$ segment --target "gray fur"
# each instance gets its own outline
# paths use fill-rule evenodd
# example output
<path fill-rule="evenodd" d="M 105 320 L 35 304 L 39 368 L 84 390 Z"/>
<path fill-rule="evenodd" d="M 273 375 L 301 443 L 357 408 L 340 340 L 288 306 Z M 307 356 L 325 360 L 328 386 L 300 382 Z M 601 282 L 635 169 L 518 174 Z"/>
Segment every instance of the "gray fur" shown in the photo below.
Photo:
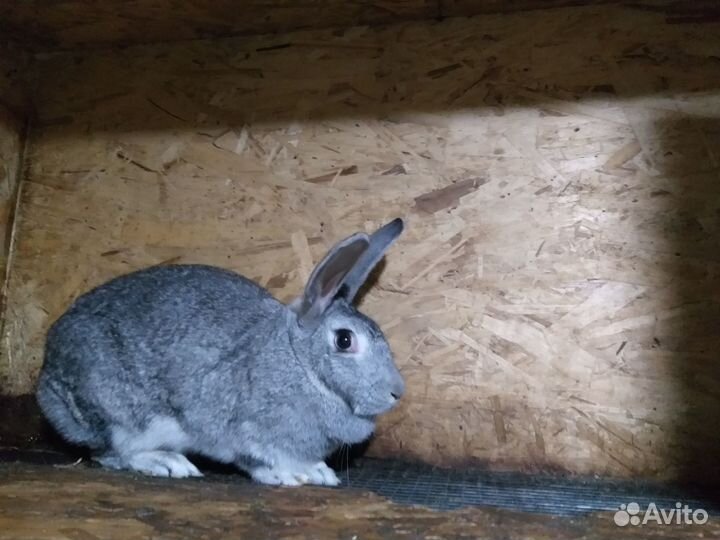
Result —
<path fill-rule="evenodd" d="M 325 258 L 314 270 L 309 278 L 302 298 L 293 308 L 296 312 L 301 325 L 307 328 L 316 326 L 327 308 L 345 282 L 352 269 L 360 263 L 363 254 L 367 252 L 370 244 L 367 235 L 361 233 L 357 233 L 337 244 Z"/>
<path fill-rule="evenodd" d="M 203 265 L 156 266 L 117 278 L 81 296 L 48 331 L 44 363 L 38 383 L 37 398 L 47 418 L 68 441 L 90 447 L 104 466 L 178 477 L 200 475 L 183 454 L 195 452 L 246 470 L 259 482 L 288 485 L 307 483 L 336 484 L 339 480 L 321 461 L 342 444 L 360 443 L 372 434 L 376 416 L 390 410 L 405 389 L 386 340 L 377 325 L 337 294 L 349 274 L 366 276 L 381 257 L 371 235 L 357 234 L 337 244 L 319 265 L 300 299 L 286 307 L 252 281 L 230 271 Z M 334 329 L 351 329 L 363 347 L 356 353 L 339 352 L 334 345 Z M 312 313 L 311 324 L 303 324 L 299 314 Z M 402 222 L 394 227 L 395 238 L 402 232 Z M 362 257 L 368 251 L 375 253 L 372 258 Z"/>
<path fill-rule="evenodd" d="M 343 296 L 351 303 L 359 290 L 365 282 L 373 268 L 382 258 L 385 252 L 401 233 L 404 225 L 402 219 L 398 218 L 381 227 L 368 238 L 369 246 L 358 263 L 353 267 L 345 278 L 343 284 Z"/>

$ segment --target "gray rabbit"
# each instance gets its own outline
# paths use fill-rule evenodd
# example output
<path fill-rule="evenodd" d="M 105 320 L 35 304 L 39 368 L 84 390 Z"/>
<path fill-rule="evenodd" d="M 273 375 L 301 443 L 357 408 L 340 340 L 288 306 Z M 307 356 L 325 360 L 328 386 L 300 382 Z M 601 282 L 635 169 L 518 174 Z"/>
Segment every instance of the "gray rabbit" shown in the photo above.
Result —
<path fill-rule="evenodd" d="M 90 447 L 96 460 L 108 468 L 136 470 L 144 474 L 175 477 L 202 476 L 184 454 L 198 454 L 245 469 L 256 482 L 278 485 L 339 484 L 337 476 L 322 460 L 343 444 L 362 442 L 372 434 L 377 416 L 390 410 L 404 393 L 404 383 L 380 328 L 351 305 L 356 293 L 387 249 L 403 231 L 403 221 L 398 217 L 372 234 L 356 233 L 335 245 L 313 271 L 301 297 L 285 306 L 257 284 L 233 272 L 205 265 L 175 265 L 154 267 L 118 277 L 81 296 L 50 328 L 37 393 L 38 402 L 50 422 L 69 442 Z"/>

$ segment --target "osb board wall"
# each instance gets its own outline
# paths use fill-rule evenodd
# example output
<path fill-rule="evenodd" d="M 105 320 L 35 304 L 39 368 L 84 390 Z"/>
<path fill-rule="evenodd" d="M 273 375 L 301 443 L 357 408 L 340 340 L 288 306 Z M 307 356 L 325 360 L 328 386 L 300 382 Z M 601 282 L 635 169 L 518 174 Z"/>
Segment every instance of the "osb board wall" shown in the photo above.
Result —
<path fill-rule="evenodd" d="M 694 474 L 708 479 L 717 471 L 720 370 L 718 363 L 720 186 L 718 178 L 720 131 L 720 45 L 718 24 L 667 24 L 665 14 L 610 7 L 593 7 L 344 31 L 313 31 L 266 37 L 48 56 L 38 60 L 37 120 L 29 152 L 0 376 L 9 392 L 29 392 L 40 366 L 44 331 L 77 295 L 111 277 L 140 267 L 169 262 L 203 262 L 234 269 L 256 279 L 285 301 L 298 293 L 311 265 L 333 241 L 357 229 L 372 229 L 393 216 L 405 216 L 408 228 L 361 307 L 385 328 L 409 387 L 401 407 L 383 419 L 370 452 L 447 464 L 485 461 L 496 467 L 670 477 Z"/>
<path fill-rule="evenodd" d="M 7 265 L 7 258 L 12 229 L 12 218 L 16 197 L 16 191 L 20 174 L 23 143 L 24 126 L 21 119 L 17 118 L 8 108 L 0 104 L 0 279 L 0 283 L 4 283 L 5 269 Z"/>
<path fill-rule="evenodd" d="M 199 0 L 65 0 L 53 2 L 31 0 L 20 2 L 6 2 L 0 9 L 0 32 L 13 36 L 36 49 L 91 47 L 113 44 L 131 44 L 286 31 L 304 28 L 342 27 L 444 17 L 567 5 L 602 3 L 614 0 L 365 0 L 350 2 L 346 0 L 243 0 L 241 7 L 236 0 L 217 0 L 210 2 Z"/>
<path fill-rule="evenodd" d="M 29 60 L 28 55 L 10 43 L 0 43 L 0 288 L 0 313 L 5 308 L 5 281 L 8 258 L 13 229 L 13 222 L 17 191 L 21 175 L 22 155 L 25 138 L 28 109 L 27 99 L 21 81 L 21 73 L 27 66 Z M 0 320 L 5 320 L 1 315 Z"/>

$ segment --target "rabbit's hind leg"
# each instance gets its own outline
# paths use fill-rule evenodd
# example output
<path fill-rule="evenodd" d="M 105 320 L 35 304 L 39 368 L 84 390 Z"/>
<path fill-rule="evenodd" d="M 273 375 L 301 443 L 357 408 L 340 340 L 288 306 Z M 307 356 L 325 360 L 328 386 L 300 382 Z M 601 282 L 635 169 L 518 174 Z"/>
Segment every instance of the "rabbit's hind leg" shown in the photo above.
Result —
<path fill-rule="evenodd" d="M 40 377 L 37 392 L 37 400 L 46 417 L 54 428 L 70 442 L 96 449 L 102 448 L 107 444 L 103 434 L 102 423 L 84 401 L 78 398 L 70 385 L 65 384 L 60 377 L 53 377 L 44 372 Z"/>
<path fill-rule="evenodd" d="M 138 452 L 125 457 L 110 453 L 92 458 L 106 468 L 119 470 L 124 469 L 136 471 L 149 476 L 154 476 L 178 478 L 195 477 L 202 477 L 203 475 L 183 454 L 160 450 Z"/>
<path fill-rule="evenodd" d="M 112 427 L 112 452 L 95 459 L 108 468 L 130 469 L 147 475 L 179 478 L 203 476 L 200 472 L 182 453 L 189 447 L 190 437 L 183 431 L 177 421 L 169 417 L 156 416 L 149 422 L 144 430 L 130 430 L 119 427 Z"/>
<path fill-rule="evenodd" d="M 129 468 L 147 475 L 154 476 L 160 476 L 177 478 L 196 477 L 203 477 L 202 473 L 182 454 L 174 452 L 158 450 L 139 452 L 129 457 L 127 463 Z"/>

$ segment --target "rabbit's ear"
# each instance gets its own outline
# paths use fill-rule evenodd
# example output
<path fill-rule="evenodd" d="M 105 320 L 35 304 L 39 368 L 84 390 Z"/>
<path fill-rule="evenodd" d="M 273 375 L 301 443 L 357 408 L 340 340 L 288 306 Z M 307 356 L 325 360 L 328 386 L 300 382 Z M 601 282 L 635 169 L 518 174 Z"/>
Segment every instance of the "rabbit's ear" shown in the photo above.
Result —
<path fill-rule="evenodd" d="M 370 245 L 345 279 L 341 293 L 349 302 L 352 302 L 358 291 L 362 286 L 373 269 L 382 258 L 385 252 L 403 231 L 404 224 L 402 219 L 397 218 L 382 227 L 372 234 L 369 238 Z"/>
<path fill-rule="evenodd" d="M 302 297 L 293 302 L 290 306 L 297 314 L 299 323 L 305 327 L 311 327 L 317 323 L 334 298 L 345 281 L 346 276 L 350 273 L 361 259 L 370 245 L 369 237 L 363 233 L 356 233 L 335 245 L 314 269 L 307 283 Z"/>

